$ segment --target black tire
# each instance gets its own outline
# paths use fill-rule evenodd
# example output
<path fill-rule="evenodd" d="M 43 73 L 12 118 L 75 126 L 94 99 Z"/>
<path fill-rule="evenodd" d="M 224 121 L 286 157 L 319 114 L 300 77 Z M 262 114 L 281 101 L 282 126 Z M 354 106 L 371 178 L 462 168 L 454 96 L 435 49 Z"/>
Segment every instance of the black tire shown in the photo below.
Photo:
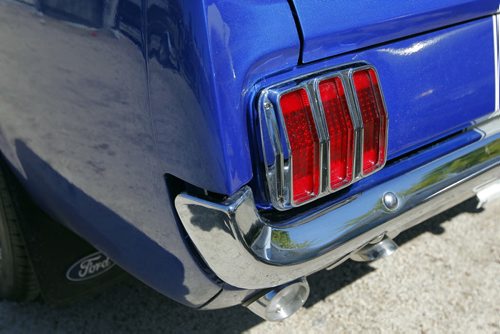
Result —
<path fill-rule="evenodd" d="M 0 161 L 0 299 L 21 302 L 35 300 L 39 295 L 39 290 L 37 281 L 28 256 L 24 240 L 20 230 L 20 216 L 17 211 L 15 204 L 15 192 L 17 191 L 12 179 L 7 179 L 12 177 L 5 169 Z"/>

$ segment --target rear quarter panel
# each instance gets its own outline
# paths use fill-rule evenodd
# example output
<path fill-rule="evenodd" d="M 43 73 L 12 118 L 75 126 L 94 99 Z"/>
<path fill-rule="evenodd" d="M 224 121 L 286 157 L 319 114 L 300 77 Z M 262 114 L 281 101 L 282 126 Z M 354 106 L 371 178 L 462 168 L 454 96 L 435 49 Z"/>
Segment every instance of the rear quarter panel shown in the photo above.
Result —
<path fill-rule="evenodd" d="M 198 308 L 220 291 L 222 285 L 201 266 L 178 223 L 165 176 L 171 175 L 213 192 L 229 194 L 252 178 L 246 107 L 241 102 L 250 86 L 265 73 L 278 71 L 296 64 L 299 51 L 299 41 L 288 3 L 284 0 L 252 1 L 243 3 L 237 1 L 123 0 L 116 1 L 80 0 L 72 2 L 40 0 L 37 7 L 18 2 L 0 1 L 0 150 L 38 205 L 45 211 L 108 255 L 126 270 L 160 292 L 184 304 Z M 284 32 L 272 43 L 264 43 L 269 30 Z"/>

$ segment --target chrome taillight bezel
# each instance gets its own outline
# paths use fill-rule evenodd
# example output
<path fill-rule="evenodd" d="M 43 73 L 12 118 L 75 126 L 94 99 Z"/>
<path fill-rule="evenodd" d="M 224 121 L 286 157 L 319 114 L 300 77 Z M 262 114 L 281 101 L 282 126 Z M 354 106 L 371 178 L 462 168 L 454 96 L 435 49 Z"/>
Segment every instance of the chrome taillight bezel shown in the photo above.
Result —
<path fill-rule="evenodd" d="M 352 80 L 353 72 L 368 69 L 373 69 L 377 78 L 383 105 L 387 114 L 384 98 L 378 74 L 373 66 L 365 64 L 356 64 L 344 66 L 313 73 L 276 84 L 262 90 L 258 97 L 257 108 L 262 148 L 271 146 L 273 158 L 270 162 L 269 152 L 263 152 L 267 187 L 268 194 L 273 207 L 281 211 L 305 205 L 319 198 L 340 190 L 366 176 L 362 174 L 362 163 L 363 125 L 359 105 Z M 280 100 L 283 95 L 299 89 L 305 89 L 308 96 L 319 142 L 319 176 L 320 180 L 319 193 L 305 201 L 297 203 L 293 200 L 292 155 L 290 144 L 280 104 Z M 352 180 L 335 189 L 331 189 L 330 174 L 330 138 L 319 90 L 319 83 L 336 77 L 340 78 L 354 129 L 354 147 L 352 167 Z M 387 116 L 386 121 L 386 156 L 387 154 L 387 134 L 389 120 Z M 369 175 L 379 170 L 385 165 L 386 159 L 384 159 L 384 163 Z"/>

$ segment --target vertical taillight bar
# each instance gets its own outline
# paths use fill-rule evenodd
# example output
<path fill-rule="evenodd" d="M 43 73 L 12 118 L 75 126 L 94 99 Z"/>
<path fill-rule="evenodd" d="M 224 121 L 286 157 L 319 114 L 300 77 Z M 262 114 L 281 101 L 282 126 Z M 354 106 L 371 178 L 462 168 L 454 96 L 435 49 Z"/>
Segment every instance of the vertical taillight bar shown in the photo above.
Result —
<path fill-rule="evenodd" d="M 355 135 L 353 121 L 349 109 L 342 80 L 340 77 L 333 77 L 319 82 L 318 87 L 319 95 L 327 126 L 329 137 L 329 182 L 330 190 L 336 190 L 353 181 L 353 171 Z"/>
<path fill-rule="evenodd" d="M 376 72 L 371 68 L 354 70 L 352 76 L 352 80 L 363 124 L 362 158 L 361 165 L 361 169 L 363 176 L 370 174 L 383 167 L 386 160 L 387 130 L 387 115 L 382 98 Z"/>
<path fill-rule="evenodd" d="M 304 203 L 317 196 L 320 191 L 320 149 L 318 133 L 316 127 L 309 97 L 306 88 L 300 88 L 281 95 L 279 102 L 285 125 L 291 152 L 290 153 L 292 188 L 292 194 L 293 202 L 297 204 Z"/>

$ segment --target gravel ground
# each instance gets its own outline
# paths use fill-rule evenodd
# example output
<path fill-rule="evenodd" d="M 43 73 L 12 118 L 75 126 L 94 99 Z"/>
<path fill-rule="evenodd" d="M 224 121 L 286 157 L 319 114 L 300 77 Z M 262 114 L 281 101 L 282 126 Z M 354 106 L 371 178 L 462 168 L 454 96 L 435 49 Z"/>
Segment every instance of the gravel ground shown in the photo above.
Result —
<path fill-rule="evenodd" d="M 293 317 L 281 323 L 266 323 L 241 307 L 224 310 L 203 312 L 191 310 L 168 300 L 132 278 L 111 289 L 68 306 L 56 308 L 37 303 L 29 304 L 0 303 L 0 332 L 18 333 L 35 332 L 39 333 L 108 332 L 150 332 L 177 333 L 196 332 L 261 333 L 346 332 L 421 332 L 500 333 L 500 225 L 498 220 L 500 209 L 498 202 L 479 212 L 474 210 L 474 203 L 469 201 L 402 234 L 396 240 L 401 246 L 395 255 L 370 264 L 346 263 L 333 271 L 322 271 L 310 277 L 311 295 L 306 307 Z"/>

